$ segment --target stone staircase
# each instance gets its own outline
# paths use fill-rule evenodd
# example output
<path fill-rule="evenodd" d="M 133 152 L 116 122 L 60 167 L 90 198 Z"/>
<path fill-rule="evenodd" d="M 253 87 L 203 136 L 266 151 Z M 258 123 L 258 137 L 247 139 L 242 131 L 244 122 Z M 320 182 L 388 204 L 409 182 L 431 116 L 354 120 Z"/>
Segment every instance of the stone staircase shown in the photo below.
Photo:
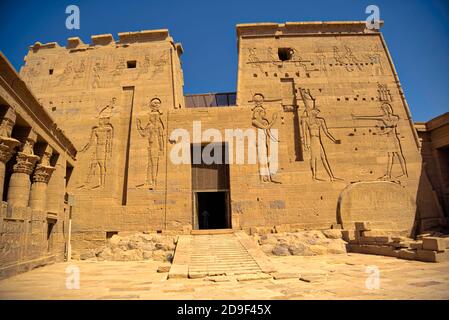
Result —
<path fill-rule="evenodd" d="M 237 233 L 217 234 L 187 235 L 179 236 L 174 258 L 169 274 L 169 278 L 200 278 L 209 276 L 228 275 L 226 276 L 239 275 L 269 273 L 274 271 L 270 266 L 267 258 L 246 234 L 242 232 Z"/>
<path fill-rule="evenodd" d="M 225 235 L 201 235 L 193 236 L 191 242 L 192 249 L 190 253 L 189 275 L 200 274 L 214 275 L 227 274 L 236 274 L 255 273 L 262 272 L 258 264 L 233 234 L 227 234 Z"/>

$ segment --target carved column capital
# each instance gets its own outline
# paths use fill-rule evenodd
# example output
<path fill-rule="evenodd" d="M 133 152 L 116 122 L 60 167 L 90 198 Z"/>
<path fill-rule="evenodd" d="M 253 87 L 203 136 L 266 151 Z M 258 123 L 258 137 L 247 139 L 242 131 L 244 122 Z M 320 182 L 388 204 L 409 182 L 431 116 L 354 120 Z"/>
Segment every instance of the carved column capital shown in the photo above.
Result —
<path fill-rule="evenodd" d="M 39 157 L 35 155 L 23 153 L 24 152 L 18 152 L 16 159 L 17 163 L 13 166 L 14 173 L 26 173 L 27 175 L 31 175 L 31 172 L 32 173 L 36 163 L 39 159 Z"/>
<path fill-rule="evenodd" d="M 4 163 L 8 162 L 14 153 L 16 148 L 20 143 L 21 142 L 17 140 L 12 138 L 1 136 L 0 137 L 0 161 Z"/>
<path fill-rule="evenodd" d="M 0 121 L 0 136 L 2 137 L 6 137 L 10 138 L 11 136 L 12 131 L 15 124 L 16 118 L 16 114 L 14 108 L 15 107 L 8 107 L 7 111 L 3 117 Z"/>
<path fill-rule="evenodd" d="M 39 164 L 36 167 L 33 177 L 33 182 L 42 182 L 46 184 L 48 184 L 49 181 L 53 172 L 55 169 L 55 167 L 50 166 L 46 166 Z"/>

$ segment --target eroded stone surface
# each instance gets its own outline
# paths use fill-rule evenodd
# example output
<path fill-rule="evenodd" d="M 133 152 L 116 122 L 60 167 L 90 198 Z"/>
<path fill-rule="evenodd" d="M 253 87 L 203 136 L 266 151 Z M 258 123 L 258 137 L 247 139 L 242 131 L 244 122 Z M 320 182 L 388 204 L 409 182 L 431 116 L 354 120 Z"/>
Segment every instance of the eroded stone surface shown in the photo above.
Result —
<path fill-rule="evenodd" d="M 95 250 L 84 251 L 79 257 L 82 260 L 91 259 L 113 261 L 135 261 L 151 259 L 157 261 L 172 261 L 175 245 L 174 244 L 176 237 L 153 234 L 136 233 L 131 235 L 125 236 L 114 235 L 108 240 L 106 245 Z"/>
<path fill-rule="evenodd" d="M 311 230 L 292 233 L 284 233 L 257 235 L 253 238 L 259 243 L 261 249 L 268 255 L 285 256 L 293 255 L 300 256 L 311 256 L 329 254 L 337 254 L 346 253 L 346 242 L 341 239 L 341 230 L 335 230 L 313 231 Z"/>

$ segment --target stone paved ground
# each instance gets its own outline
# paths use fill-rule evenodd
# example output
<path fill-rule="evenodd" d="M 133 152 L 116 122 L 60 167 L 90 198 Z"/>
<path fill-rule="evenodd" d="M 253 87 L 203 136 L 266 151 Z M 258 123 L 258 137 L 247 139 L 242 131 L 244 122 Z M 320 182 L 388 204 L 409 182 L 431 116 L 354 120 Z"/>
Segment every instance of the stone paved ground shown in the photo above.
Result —
<path fill-rule="evenodd" d="M 166 280 L 166 274 L 156 273 L 158 262 L 114 262 L 74 261 L 70 263 L 60 263 L 44 267 L 0 281 L 0 299 L 449 299 L 449 262 L 436 264 L 402 260 L 386 257 L 355 254 L 308 257 L 291 256 L 270 258 L 277 269 L 283 273 L 300 273 L 307 282 L 297 278 L 276 280 L 272 279 L 244 281 L 238 281 L 234 278 L 226 282 L 214 282 L 202 279 L 182 279 Z M 70 265 L 77 265 L 80 269 L 80 289 L 69 290 L 65 288 L 66 276 L 65 270 Z M 369 290 L 364 286 L 369 275 L 366 271 L 368 266 L 378 266 L 380 273 L 380 288 L 376 290 Z"/>

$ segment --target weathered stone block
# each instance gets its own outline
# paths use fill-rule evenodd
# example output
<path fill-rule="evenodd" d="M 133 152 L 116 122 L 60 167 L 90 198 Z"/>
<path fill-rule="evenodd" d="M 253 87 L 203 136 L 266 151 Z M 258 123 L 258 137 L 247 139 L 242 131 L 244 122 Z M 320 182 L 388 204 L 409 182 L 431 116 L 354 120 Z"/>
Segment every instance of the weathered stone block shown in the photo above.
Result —
<path fill-rule="evenodd" d="M 370 231 L 371 229 L 369 222 L 365 222 L 367 221 L 363 222 L 355 222 L 355 229 L 359 231 Z"/>
<path fill-rule="evenodd" d="M 446 243 L 445 239 L 436 237 L 426 237 L 424 238 L 423 239 L 422 246 L 423 250 L 443 251 L 446 249 Z"/>
<path fill-rule="evenodd" d="M 347 242 L 349 242 L 355 240 L 355 231 L 351 230 L 343 230 L 341 231 L 342 237 L 342 239 Z"/>

